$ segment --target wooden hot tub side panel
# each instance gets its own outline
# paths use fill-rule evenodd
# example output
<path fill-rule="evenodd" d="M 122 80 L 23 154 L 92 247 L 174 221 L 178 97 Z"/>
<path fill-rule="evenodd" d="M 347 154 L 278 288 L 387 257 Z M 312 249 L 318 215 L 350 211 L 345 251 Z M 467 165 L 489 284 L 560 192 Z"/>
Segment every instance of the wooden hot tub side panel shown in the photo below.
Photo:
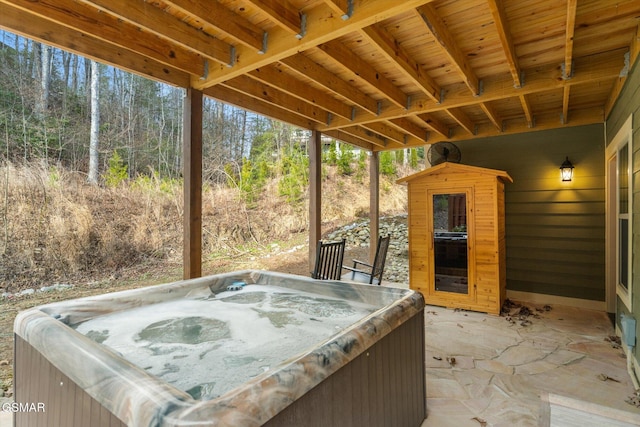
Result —
<path fill-rule="evenodd" d="M 15 417 L 15 427 L 45 426 L 50 427 L 86 427 L 90 426 L 105 427 L 127 427 L 123 422 L 88 394 L 54 366 L 38 351 L 18 335 L 14 335 L 15 339 L 15 360 L 21 360 L 15 367 L 14 377 L 15 391 L 15 402 L 26 404 L 43 404 L 45 412 L 16 412 Z"/>
<path fill-rule="evenodd" d="M 424 311 L 422 310 L 379 341 L 359 356 L 344 366 L 266 423 L 265 427 L 299 426 L 304 427 L 356 427 L 360 426 L 377 427 L 389 426 L 406 427 L 419 427 L 427 415 L 426 408 L 426 379 L 424 373 L 425 347 L 424 322 Z"/>

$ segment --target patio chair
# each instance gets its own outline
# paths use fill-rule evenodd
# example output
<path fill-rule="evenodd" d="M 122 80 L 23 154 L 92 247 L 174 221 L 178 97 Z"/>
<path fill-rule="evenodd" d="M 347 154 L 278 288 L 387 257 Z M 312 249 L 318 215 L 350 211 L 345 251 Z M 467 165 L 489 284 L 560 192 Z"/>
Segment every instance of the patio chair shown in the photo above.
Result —
<path fill-rule="evenodd" d="M 390 236 L 379 237 L 373 264 L 371 264 L 353 259 L 353 267 L 342 266 L 343 268 L 350 271 L 341 277 L 344 279 L 364 283 L 380 285 L 381 284 L 386 260 L 386 256 L 390 241 Z"/>
<path fill-rule="evenodd" d="M 326 242 L 318 241 L 316 255 L 314 271 L 311 273 L 311 277 L 315 279 L 326 280 L 340 280 L 346 240 L 342 239 L 341 241 Z"/>

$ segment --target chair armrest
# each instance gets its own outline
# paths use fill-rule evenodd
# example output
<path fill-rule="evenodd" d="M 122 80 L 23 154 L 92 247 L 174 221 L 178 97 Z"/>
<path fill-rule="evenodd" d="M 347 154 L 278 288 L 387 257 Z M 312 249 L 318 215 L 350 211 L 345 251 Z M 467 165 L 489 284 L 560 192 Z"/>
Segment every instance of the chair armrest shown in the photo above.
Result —
<path fill-rule="evenodd" d="M 370 272 L 366 271 L 351 267 L 345 266 L 343 264 L 342 268 L 348 270 L 352 272 L 362 273 L 368 275 L 370 275 Z"/>
<path fill-rule="evenodd" d="M 353 267 L 356 268 L 358 264 L 364 265 L 370 268 L 374 268 L 372 267 L 374 266 L 366 262 L 361 261 L 354 259 L 353 258 L 353 263 L 354 263 Z"/>

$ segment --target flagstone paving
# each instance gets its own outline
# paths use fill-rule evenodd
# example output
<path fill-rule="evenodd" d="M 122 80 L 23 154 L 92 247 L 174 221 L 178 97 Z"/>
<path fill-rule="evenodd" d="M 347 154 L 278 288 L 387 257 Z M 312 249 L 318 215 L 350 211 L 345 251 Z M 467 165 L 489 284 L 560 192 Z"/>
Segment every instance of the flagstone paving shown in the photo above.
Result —
<path fill-rule="evenodd" d="M 552 393 L 639 414 L 640 410 L 624 401 L 634 393 L 633 382 L 628 374 L 623 350 L 607 340 L 615 331 L 606 313 L 563 306 L 553 306 L 550 310 L 531 304 L 525 304 L 533 315 L 521 318 L 517 316 L 503 317 L 431 306 L 426 306 L 426 373 L 428 418 L 423 422 L 422 427 L 475 427 L 538 426 L 542 404 L 541 394 Z"/>

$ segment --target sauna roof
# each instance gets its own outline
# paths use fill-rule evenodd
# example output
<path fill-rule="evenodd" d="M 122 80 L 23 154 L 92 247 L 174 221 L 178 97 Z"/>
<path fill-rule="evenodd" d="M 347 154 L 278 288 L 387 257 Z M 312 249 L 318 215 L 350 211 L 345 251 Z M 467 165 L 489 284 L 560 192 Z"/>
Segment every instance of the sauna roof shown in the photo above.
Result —
<path fill-rule="evenodd" d="M 615 102 L 628 69 L 638 54 L 640 0 L 402 0 L 61 0 L 1 0 L 0 28 L 172 85 L 199 89 L 207 96 L 371 150 L 397 149 L 442 141 L 453 141 L 603 122 Z"/>
<path fill-rule="evenodd" d="M 436 174 L 449 173 L 461 173 L 459 174 L 469 173 L 480 174 L 495 177 L 505 182 L 512 183 L 513 180 L 506 171 L 461 164 L 448 162 L 445 162 L 408 176 L 402 178 L 396 181 L 396 183 L 403 184 Z"/>

